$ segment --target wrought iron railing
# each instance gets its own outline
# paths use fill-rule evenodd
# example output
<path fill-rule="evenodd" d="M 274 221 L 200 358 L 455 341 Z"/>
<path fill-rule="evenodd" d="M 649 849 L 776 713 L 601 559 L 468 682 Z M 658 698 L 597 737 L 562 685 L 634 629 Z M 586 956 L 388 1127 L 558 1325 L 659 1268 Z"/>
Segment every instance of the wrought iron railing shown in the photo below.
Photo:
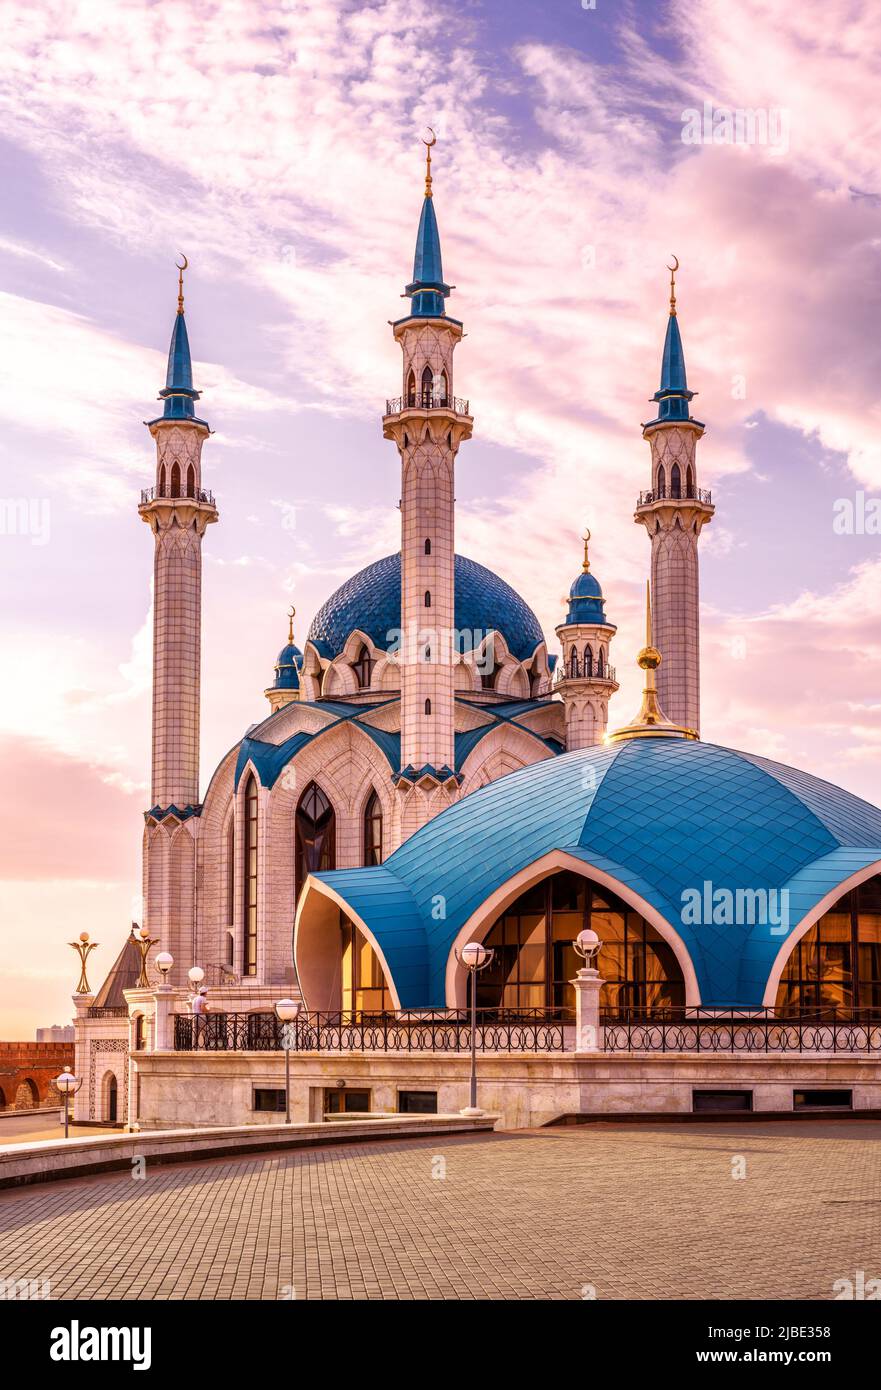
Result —
<path fill-rule="evenodd" d="M 387 399 L 385 414 L 389 415 L 398 414 L 407 409 L 447 409 L 453 411 L 456 415 L 470 415 L 470 402 L 466 399 L 451 397 L 441 396 L 429 391 L 415 393 L 405 397 Z"/>
<path fill-rule="evenodd" d="M 292 1051 L 301 1052 L 470 1052 L 471 1045 L 471 1020 L 468 1010 L 439 1010 L 428 1013 L 383 1014 L 303 1013 L 292 1026 Z M 282 1049 L 282 1026 L 272 1013 L 216 1012 L 199 1018 L 181 1014 L 175 1016 L 174 1045 L 176 1051 L 276 1051 Z M 482 1052 L 560 1052 L 564 1050 L 564 1028 L 570 1017 L 563 1011 L 530 1009 L 512 1011 L 483 1009 L 477 1011 L 476 1048 Z"/>
<path fill-rule="evenodd" d="M 214 495 L 211 491 L 200 489 L 195 489 L 189 492 L 181 489 L 175 491 L 167 484 L 164 488 L 152 487 L 141 490 L 140 496 L 142 505 L 150 502 L 158 498 L 162 499 L 187 500 L 215 505 Z"/>
<path fill-rule="evenodd" d="M 610 665 L 603 666 L 601 670 L 596 663 L 578 662 L 573 663 L 570 658 L 569 662 L 559 662 L 556 668 L 555 679 L 557 683 L 570 679 L 591 679 L 612 682 L 616 682 L 616 668 Z"/>
<path fill-rule="evenodd" d="M 660 500 L 695 500 L 707 505 L 712 505 L 712 491 L 691 487 L 682 487 L 678 489 L 663 487 L 648 491 L 639 492 L 638 506 L 647 505 Z"/>
<path fill-rule="evenodd" d="M 787 1016 L 774 1009 L 736 1009 L 712 1011 L 693 1008 L 649 1009 L 601 1010 L 603 1049 L 608 1052 L 679 1052 L 726 1053 L 832 1052 L 836 1053 L 881 1052 L 881 1010 L 817 1009 Z"/>

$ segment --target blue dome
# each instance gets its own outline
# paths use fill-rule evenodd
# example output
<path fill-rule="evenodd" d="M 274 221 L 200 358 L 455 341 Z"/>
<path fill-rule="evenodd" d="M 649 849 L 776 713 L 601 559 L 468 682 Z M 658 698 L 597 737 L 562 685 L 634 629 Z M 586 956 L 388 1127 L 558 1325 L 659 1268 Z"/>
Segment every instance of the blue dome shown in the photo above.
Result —
<path fill-rule="evenodd" d="M 276 676 L 274 683 L 275 688 L 282 689 L 299 689 L 299 668 L 302 663 L 302 652 L 294 645 L 289 643 L 280 652 L 275 666 Z"/>
<path fill-rule="evenodd" d="M 592 572 L 583 570 L 573 583 L 569 592 L 569 604 L 566 623 L 591 623 L 607 625 L 604 606 L 604 601 L 600 584 Z"/>
<path fill-rule="evenodd" d="M 371 564 L 350 578 L 329 598 L 316 615 L 309 630 L 308 640 L 314 643 L 323 656 L 332 657 L 340 653 L 355 628 L 365 632 L 379 648 L 389 649 L 401 628 L 401 556 L 397 553 Z M 475 642 L 494 629 L 503 635 L 512 653 L 520 660 L 526 660 L 544 639 L 538 618 L 513 589 L 490 570 L 457 554 L 454 563 L 455 589 L 455 626 L 459 632 L 477 633 Z"/>
<path fill-rule="evenodd" d="M 702 1005 L 760 1005 L 774 961 L 787 936 L 813 907 L 855 873 L 881 859 L 881 810 L 811 775 L 756 756 L 705 743 L 674 739 L 635 739 L 567 754 L 511 773 L 462 799 L 415 833 L 380 867 L 319 874 L 368 926 L 381 946 L 404 1007 L 445 1004 L 445 972 L 452 944 L 473 913 L 511 877 L 556 849 L 582 862 L 586 876 L 595 868 L 647 903 L 675 930 L 692 960 Z M 684 893 L 711 888 L 788 892 L 788 914 L 784 930 L 772 931 L 768 921 L 745 925 L 686 924 Z M 447 910 L 443 921 L 434 920 L 431 908 L 443 893 Z"/>

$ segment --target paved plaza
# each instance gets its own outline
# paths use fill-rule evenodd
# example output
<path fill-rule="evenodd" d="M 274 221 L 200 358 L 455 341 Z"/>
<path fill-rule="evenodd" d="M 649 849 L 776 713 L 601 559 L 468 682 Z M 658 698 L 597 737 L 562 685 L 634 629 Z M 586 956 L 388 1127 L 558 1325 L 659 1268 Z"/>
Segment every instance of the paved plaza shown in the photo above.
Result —
<path fill-rule="evenodd" d="M 836 1280 L 881 1277 L 881 1123 L 779 1123 L 591 1126 L 334 1146 L 232 1161 L 225 1159 L 148 1169 L 144 1178 L 123 1173 L 0 1191 L 0 1278 L 49 1280 L 52 1298 L 124 1299 L 719 1299 L 742 1298 L 829 1300 Z"/>

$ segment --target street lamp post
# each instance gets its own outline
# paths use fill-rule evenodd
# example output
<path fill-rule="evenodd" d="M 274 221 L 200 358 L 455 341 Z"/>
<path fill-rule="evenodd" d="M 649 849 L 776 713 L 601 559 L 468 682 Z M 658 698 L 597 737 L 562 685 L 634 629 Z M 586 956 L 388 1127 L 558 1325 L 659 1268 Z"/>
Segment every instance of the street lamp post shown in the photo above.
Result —
<path fill-rule="evenodd" d="M 289 1064 L 290 1052 L 295 1045 L 295 1036 L 292 1026 L 296 1021 L 299 1015 L 301 1007 L 300 1003 L 289 998 L 285 998 L 277 1002 L 275 1006 L 276 1015 L 283 1026 L 282 1031 L 282 1045 L 285 1056 L 285 1098 L 286 1124 L 291 1124 L 290 1101 L 290 1079 Z"/>
<path fill-rule="evenodd" d="M 470 1104 L 460 1112 L 464 1115 L 475 1117 L 484 1113 L 477 1107 L 476 1040 L 477 1017 L 476 1012 L 476 976 L 478 972 L 488 967 L 493 959 L 494 951 L 478 942 L 469 942 L 456 952 L 456 958 L 469 972 L 471 992 L 471 1037 Z"/>
<path fill-rule="evenodd" d="M 600 1049 L 600 1017 L 599 1004 L 600 992 L 604 983 L 595 964 L 602 945 L 600 938 L 592 929 L 583 929 L 573 943 L 575 951 L 585 963 L 577 972 L 575 979 L 570 982 L 575 989 L 576 1001 L 576 1052 L 597 1053 Z"/>
<path fill-rule="evenodd" d="M 55 1079 L 55 1084 L 64 1097 L 64 1136 L 67 1140 L 69 1133 L 69 1096 L 77 1094 L 83 1083 L 82 1079 L 76 1077 L 69 1066 L 65 1066 L 63 1073 Z"/>

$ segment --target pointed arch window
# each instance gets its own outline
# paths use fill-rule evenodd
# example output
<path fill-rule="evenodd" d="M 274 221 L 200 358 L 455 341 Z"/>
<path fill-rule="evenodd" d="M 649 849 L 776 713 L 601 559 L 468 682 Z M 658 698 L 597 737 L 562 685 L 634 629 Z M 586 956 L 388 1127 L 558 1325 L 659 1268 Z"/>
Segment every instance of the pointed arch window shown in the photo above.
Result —
<path fill-rule="evenodd" d="M 195 498 L 195 471 L 193 465 L 190 464 L 187 471 L 187 490 L 186 494 L 188 498 Z"/>
<path fill-rule="evenodd" d="M 371 685 L 375 662 L 366 646 L 362 644 L 355 662 L 353 664 L 353 669 L 360 688 L 367 688 Z"/>
<path fill-rule="evenodd" d="M 666 497 L 666 473 L 663 465 L 659 465 L 657 475 L 657 495 L 661 498 Z"/>
<path fill-rule="evenodd" d="M 163 498 L 166 494 L 167 479 L 166 476 L 166 468 L 164 464 L 161 465 L 159 476 L 159 496 Z"/>
<path fill-rule="evenodd" d="M 422 372 L 421 385 L 422 404 L 423 408 L 429 408 L 433 405 L 434 375 L 430 366 L 426 365 Z"/>
<path fill-rule="evenodd" d="M 231 812 L 228 820 L 226 843 L 227 868 L 226 879 L 226 924 L 229 928 L 233 925 L 235 917 L 235 899 L 234 895 L 235 875 L 235 823 L 234 816 Z"/>
<path fill-rule="evenodd" d="M 443 406 L 447 405 L 449 400 L 448 383 L 448 379 L 445 369 L 442 369 L 440 375 L 436 380 L 436 392 L 437 398 L 436 403 Z"/>
<path fill-rule="evenodd" d="M 426 716 L 430 716 L 432 712 L 432 707 L 430 698 L 426 698 L 424 705 L 424 712 Z"/>
<path fill-rule="evenodd" d="M 674 463 L 671 470 L 671 497 L 678 499 L 682 497 L 681 471 L 678 463 Z"/>
<path fill-rule="evenodd" d="M 573 645 L 570 655 L 570 678 L 577 678 L 579 670 L 577 650 Z"/>
<path fill-rule="evenodd" d="M 411 369 L 408 375 L 406 390 L 406 396 L 408 408 L 414 408 L 416 404 L 416 390 L 414 373 Z"/>
<path fill-rule="evenodd" d="M 175 462 L 172 467 L 171 474 L 171 498 L 180 498 L 181 476 L 179 463 Z"/>
<path fill-rule="evenodd" d="M 431 539 L 426 538 L 424 545 L 424 551 L 425 555 L 431 555 Z"/>
<path fill-rule="evenodd" d="M 243 871 L 244 889 L 243 976 L 256 976 L 257 968 L 258 859 L 258 797 L 256 779 L 251 773 L 246 786 L 244 801 L 244 828 Z"/>
<path fill-rule="evenodd" d="M 600 648 L 597 655 L 597 661 L 596 665 L 597 669 L 597 675 L 599 678 L 603 678 L 605 671 L 605 663 L 603 650 Z"/>
<path fill-rule="evenodd" d="M 428 590 L 426 590 L 424 596 L 424 605 L 427 609 L 431 607 L 431 592 Z"/>
<path fill-rule="evenodd" d="M 686 474 L 686 496 L 689 498 L 695 498 L 694 476 L 692 467 L 689 464 Z"/>
<path fill-rule="evenodd" d="M 367 801 L 363 815 L 363 831 L 364 853 L 363 862 L 365 866 L 372 866 L 381 864 L 383 860 L 383 819 L 382 806 L 378 795 L 374 788 Z"/>
<path fill-rule="evenodd" d="M 585 648 L 584 655 L 584 675 L 591 678 L 593 674 L 593 655 L 592 648 L 589 643 Z"/>
<path fill-rule="evenodd" d="M 295 886 L 297 898 L 309 873 L 329 871 L 335 867 L 335 817 L 333 809 L 323 791 L 315 782 L 311 782 L 304 791 L 297 808 L 295 823 Z"/>

